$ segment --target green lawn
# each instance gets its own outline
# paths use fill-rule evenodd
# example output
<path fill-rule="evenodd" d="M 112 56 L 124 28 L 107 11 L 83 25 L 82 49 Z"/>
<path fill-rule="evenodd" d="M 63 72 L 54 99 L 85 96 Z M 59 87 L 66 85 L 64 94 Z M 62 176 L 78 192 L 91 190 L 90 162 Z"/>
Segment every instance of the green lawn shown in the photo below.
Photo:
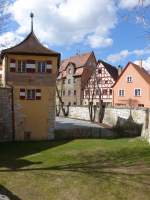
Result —
<path fill-rule="evenodd" d="M 0 143 L 0 189 L 1 193 L 7 193 L 12 200 L 117 200 L 150 200 L 150 145 L 138 138 L 136 139 L 120 139 L 112 140 L 90 139 L 56 142 L 44 142 Z"/>

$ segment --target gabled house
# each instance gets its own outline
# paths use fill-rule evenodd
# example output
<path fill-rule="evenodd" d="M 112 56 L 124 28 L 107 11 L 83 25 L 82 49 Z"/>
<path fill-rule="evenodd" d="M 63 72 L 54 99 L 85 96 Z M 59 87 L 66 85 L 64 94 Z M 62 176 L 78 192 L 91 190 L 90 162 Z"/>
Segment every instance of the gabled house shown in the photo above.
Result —
<path fill-rule="evenodd" d="M 22 42 L 15 46 L 4 50 L 1 52 L 1 56 L 3 65 L 2 83 L 4 87 L 8 87 L 12 88 L 12 110 L 13 132 L 15 140 L 46 140 L 52 138 L 55 124 L 55 98 L 56 80 L 58 67 L 60 58 L 60 54 L 43 46 L 37 38 L 33 30 L 33 23 L 31 20 L 31 32 Z M 33 17 L 33 15 L 30 16 Z"/>
<path fill-rule="evenodd" d="M 83 105 L 87 105 L 92 101 L 94 105 L 99 105 L 100 97 L 104 105 L 112 105 L 112 87 L 116 81 L 118 77 L 118 69 L 111 65 L 101 60 L 99 60 L 97 64 L 96 68 L 93 72 L 86 85 L 84 90 Z"/>
<path fill-rule="evenodd" d="M 93 70 L 96 66 L 96 59 L 94 53 L 95 52 L 88 52 L 90 53 L 78 54 L 62 61 L 61 64 L 57 80 L 57 85 L 59 92 L 60 96 L 61 96 L 64 103 L 66 105 L 70 104 L 71 105 L 80 105 L 82 104 L 83 94 L 83 90 L 85 86 L 85 84 L 89 78 Z M 58 98 L 57 100 L 57 104 L 59 104 Z"/>
<path fill-rule="evenodd" d="M 119 106 L 138 107 L 146 107 L 150 108 L 150 75 L 142 66 L 134 64 L 135 63 L 129 62 L 124 69 L 121 74 L 119 78 L 113 87 L 113 105 L 115 106 Z"/>

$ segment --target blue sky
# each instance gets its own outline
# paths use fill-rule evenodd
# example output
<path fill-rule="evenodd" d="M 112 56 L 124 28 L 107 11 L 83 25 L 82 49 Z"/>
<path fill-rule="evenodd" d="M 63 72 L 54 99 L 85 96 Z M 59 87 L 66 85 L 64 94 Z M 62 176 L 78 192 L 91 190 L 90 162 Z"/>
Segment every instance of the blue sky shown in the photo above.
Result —
<path fill-rule="evenodd" d="M 30 20 L 29 15 L 32 10 L 35 14 L 34 23 L 34 29 L 36 34 L 41 41 L 50 48 L 62 53 L 62 60 L 77 53 L 82 53 L 90 51 L 94 51 L 97 59 L 102 59 L 114 65 L 120 65 L 124 66 L 129 60 L 133 61 L 137 61 L 142 58 L 146 68 L 150 69 L 150 41 L 145 37 L 147 36 L 146 31 L 150 31 L 150 24 L 144 25 L 145 21 L 141 22 L 141 15 L 146 12 L 146 19 L 150 18 L 148 11 L 149 10 L 150 0 L 145 0 L 144 8 L 138 6 L 138 0 L 59 0 L 26 0 L 26 4 L 24 0 L 13 0 L 5 9 L 5 13 L 11 14 L 11 22 L 6 31 L 0 34 L 0 44 L 1 48 L 13 46 L 24 38 L 30 31 Z M 127 16 L 130 16 L 126 20 Z"/>

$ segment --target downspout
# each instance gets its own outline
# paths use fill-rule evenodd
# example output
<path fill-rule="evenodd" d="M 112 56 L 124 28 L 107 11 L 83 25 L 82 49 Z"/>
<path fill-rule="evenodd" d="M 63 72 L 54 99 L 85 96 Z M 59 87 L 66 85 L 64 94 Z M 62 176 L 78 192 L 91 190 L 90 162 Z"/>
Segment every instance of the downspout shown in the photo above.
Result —
<path fill-rule="evenodd" d="M 12 122 L 12 141 L 15 141 L 15 119 L 14 104 L 14 89 L 12 85 L 7 83 L 7 79 L 8 69 L 8 58 L 6 55 L 6 65 L 4 66 L 7 66 L 5 79 L 6 81 L 6 86 L 9 86 L 11 89 L 11 108 L 12 116 L 11 114 Z"/>

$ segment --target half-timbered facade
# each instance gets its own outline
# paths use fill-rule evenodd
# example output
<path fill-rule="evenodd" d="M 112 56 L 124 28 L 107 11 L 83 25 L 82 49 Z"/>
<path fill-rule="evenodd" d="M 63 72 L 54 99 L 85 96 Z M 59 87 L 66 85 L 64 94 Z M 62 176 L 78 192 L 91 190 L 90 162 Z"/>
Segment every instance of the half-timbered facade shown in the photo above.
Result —
<path fill-rule="evenodd" d="M 93 104 L 98 105 L 101 100 L 105 105 L 111 105 L 112 103 L 112 87 L 115 82 L 116 81 L 118 76 L 118 69 L 105 62 L 101 60 L 99 60 L 97 64 L 96 70 L 93 73 L 89 80 L 84 90 L 84 94 L 83 105 L 87 105 L 90 103 L 88 102 L 93 102 Z"/>

